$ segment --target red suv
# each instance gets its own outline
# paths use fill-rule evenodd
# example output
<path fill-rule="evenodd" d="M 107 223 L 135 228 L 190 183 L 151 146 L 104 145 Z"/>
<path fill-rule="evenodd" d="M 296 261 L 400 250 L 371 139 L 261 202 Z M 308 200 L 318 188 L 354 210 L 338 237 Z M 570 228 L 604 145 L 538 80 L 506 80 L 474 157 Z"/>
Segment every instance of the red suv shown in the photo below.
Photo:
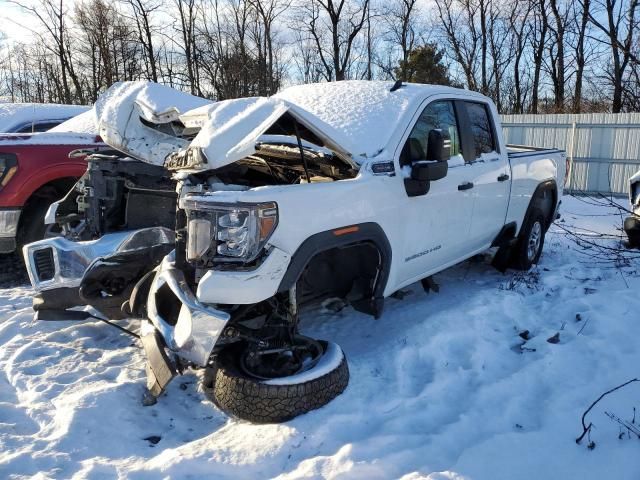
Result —
<path fill-rule="evenodd" d="M 25 244 L 44 238 L 46 231 L 44 217 L 51 203 L 65 195 L 88 167 L 83 158 L 69 158 L 70 152 L 80 149 L 98 149 L 104 146 L 93 124 L 93 112 L 89 111 L 62 124 L 47 132 L 28 134 L 0 134 L 0 253 L 10 253 Z"/>

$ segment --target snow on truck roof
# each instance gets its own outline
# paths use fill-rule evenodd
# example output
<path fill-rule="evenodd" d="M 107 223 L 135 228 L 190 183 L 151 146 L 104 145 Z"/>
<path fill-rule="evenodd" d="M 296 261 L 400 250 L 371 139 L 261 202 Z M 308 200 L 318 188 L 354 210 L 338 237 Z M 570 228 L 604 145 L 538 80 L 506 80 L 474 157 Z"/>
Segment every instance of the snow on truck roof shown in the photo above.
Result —
<path fill-rule="evenodd" d="M 479 94 L 449 87 L 417 84 L 405 84 L 391 92 L 394 82 L 376 81 L 345 81 L 292 86 L 271 97 L 255 97 L 211 102 L 155 83 L 138 81 L 115 84 L 100 97 L 95 105 L 96 119 L 100 134 L 105 142 L 135 158 L 162 166 L 170 156 L 181 150 L 195 149 L 204 154 L 206 162 L 194 164 L 192 169 L 215 169 L 239 160 L 254 153 L 262 135 L 284 115 L 288 114 L 305 127 L 348 164 L 376 156 L 386 148 L 395 133 L 405 128 L 425 98 L 438 94 L 461 95 L 485 98 Z M 168 123 L 180 119 L 188 128 L 200 128 L 199 133 L 190 141 L 150 127 L 149 123 Z"/>
<path fill-rule="evenodd" d="M 17 128 L 31 122 L 51 120 L 65 120 L 85 112 L 91 108 L 87 106 L 33 103 L 0 103 L 0 132 L 12 132 Z"/>
<path fill-rule="evenodd" d="M 461 91 L 450 87 L 404 83 L 400 89 L 390 91 L 395 82 L 358 80 L 345 81 L 291 86 L 274 96 L 283 99 L 294 104 L 311 113 L 340 133 L 343 138 L 342 142 L 354 156 L 373 157 L 385 148 L 396 129 L 406 123 L 406 113 L 412 114 L 427 95 Z"/>

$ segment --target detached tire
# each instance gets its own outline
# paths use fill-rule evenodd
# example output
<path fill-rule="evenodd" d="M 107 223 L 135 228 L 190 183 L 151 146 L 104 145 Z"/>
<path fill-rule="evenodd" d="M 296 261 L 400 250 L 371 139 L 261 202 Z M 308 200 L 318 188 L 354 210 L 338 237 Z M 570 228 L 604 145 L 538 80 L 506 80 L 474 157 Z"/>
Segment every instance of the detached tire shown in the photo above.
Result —
<path fill-rule="evenodd" d="M 537 264 L 541 255 L 543 249 L 546 230 L 546 221 L 543 212 L 538 208 L 533 208 L 524 223 L 516 244 L 513 248 L 510 265 L 515 269 L 525 271 L 530 269 L 532 265 Z"/>
<path fill-rule="evenodd" d="M 336 343 L 320 342 L 324 348 L 323 356 L 316 366 L 304 372 L 288 377 L 269 380 L 262 380 L 251 377 L 242 371 L 239 365 L 239 348 L 230 347 L 222 351 L 218 356 L 216 367 L 207 369 L 203 382 L 204 393 L 220 409 L 231 416 L 255 423 L 279 423 L 324 406 L 344 391 L 349 381 L 349 374 L 346 357 L 341 349 Z"/>

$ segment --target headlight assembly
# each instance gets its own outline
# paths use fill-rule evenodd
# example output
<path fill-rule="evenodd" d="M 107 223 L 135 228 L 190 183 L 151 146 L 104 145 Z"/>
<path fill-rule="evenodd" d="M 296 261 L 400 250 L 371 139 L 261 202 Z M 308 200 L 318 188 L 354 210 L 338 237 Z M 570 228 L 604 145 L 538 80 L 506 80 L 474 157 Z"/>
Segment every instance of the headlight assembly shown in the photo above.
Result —
<path fill-rule="evenodd" d="M 187 217 L 187 261 L 240 262 L 247 263 L 253 261 L 260 253 L 277 225 L 278 213 L 277 206 L 274 202 L 255 204 L 229 204 L 208 202 L 197 198 L 193 199 L 186 198 L 181 203 L 181 207 L 185 209 Z"/>

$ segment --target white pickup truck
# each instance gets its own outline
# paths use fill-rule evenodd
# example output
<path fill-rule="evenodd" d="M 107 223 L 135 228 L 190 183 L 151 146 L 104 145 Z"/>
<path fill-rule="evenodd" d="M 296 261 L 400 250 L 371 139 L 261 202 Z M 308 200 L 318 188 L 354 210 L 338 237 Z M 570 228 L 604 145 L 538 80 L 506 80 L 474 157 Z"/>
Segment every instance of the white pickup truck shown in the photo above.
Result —
<path fill-rule="evenodd" d="M 564 182 L 565 152 L 504 144 L 498 113 L 490 99 L 474 92 L 439 86 L 382 82 L 346 81 L 291 87 L 272 97 L 222 101 L 184 112 L 177 107 L 155 112 L 144 99 L 144 83 L 117 84 L 96 103 L 97 123 L 104 142 L 132 158 L 172 171 L 178 194 L 175 239 L 161 226 L 148 238 L 165 238 L 173 250 L 158 264 L 147 264 L 148 273 L 129 278 L 130 289 L 121 289 L 126 315 L 142 319 L 141 338 L 148 357 L 148 389 L 156 398 L 174 376 L 188 366 L 206 367 L 205 389 L 221 410 L 254 422 L 282 421 L 326 404 L 346 388 L 349 375 L 345 355 L 336 344 L 303 336 L 298 329 L 299 311 L 309 304 L 333 297 L 377 318 L 382 315 L 385 298 L 419 279 L 428 287 L 430 276 L 492 247 L 499 247 L 493 263 L 499 268 L 528 269 L 539 260 L 548 227 L 556 217 Z M 76 273 L 72 283 L 56 262 L 80 250 L 85 263 L 94 262 L 116 274 L 123 264 L 109 261 L 108 248 L 135 255 L 145 248 L 120 248 L 127 232 L 116 231 L 92 241 L 46 240 L 26 246 L 24 251 L 33 284 L 38 291 L 81 284 L 86 273 Z M 118 295 L 118 291 L 105 288 L 101 296 Z M 94 192 L 84 186 L 83 203 Z M 49 272 L 46 280 L 39 278 L 38 270 Z M 50 269 L 41 267 L 50 259 Z"/>

